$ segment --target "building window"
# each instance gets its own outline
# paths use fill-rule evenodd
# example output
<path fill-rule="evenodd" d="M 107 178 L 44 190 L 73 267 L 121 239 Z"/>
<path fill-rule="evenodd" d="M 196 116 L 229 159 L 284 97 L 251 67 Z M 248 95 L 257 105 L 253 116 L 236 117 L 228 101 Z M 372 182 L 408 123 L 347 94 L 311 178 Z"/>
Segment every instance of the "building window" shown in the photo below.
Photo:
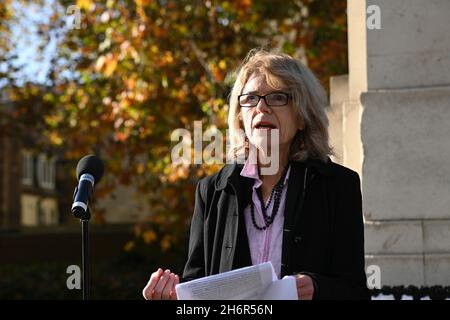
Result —
<path fill-rule="evenodd" d="M 59 220 L 58 213 L 58 204 L 57 199 L 49 197 L 43 198 L 37 195 L 29 194 L 21 194 L 21 225 L 29 227 L 43 225 L 57 225 Z"/>
<path fill-rule="evenodd" d="M 22 185 L 28 186 L 32 186 L 33 184 L 33 178 L 34 174 L 33 165 L 33 160 L 32 153 L 28 151 L 22 151 L 21 156 L 22 170 L 21 181 Z"/>
<path fill-rule="evenodd" d="M 39 223 L 39 197 L 35 195 L 21 194 L 21 224 L 24 226 L 37 226 Z"/>
<path fill-rule="evenodd" d="M 39 154 L 37 161 L 37 176 L 38 186 L 45 189 L 54 190 L 55 186 L 55 158 L 49 158 L 43 154 Z"/>
<path fill-rule="evenodd" d="M 57 211 L 58 213 L 57 204 L 57 200 L 52 198 L 42 198 L 40 204 L 40 224 L 43 225 L 57 225 L 58 223 L 58 218 Z"/>

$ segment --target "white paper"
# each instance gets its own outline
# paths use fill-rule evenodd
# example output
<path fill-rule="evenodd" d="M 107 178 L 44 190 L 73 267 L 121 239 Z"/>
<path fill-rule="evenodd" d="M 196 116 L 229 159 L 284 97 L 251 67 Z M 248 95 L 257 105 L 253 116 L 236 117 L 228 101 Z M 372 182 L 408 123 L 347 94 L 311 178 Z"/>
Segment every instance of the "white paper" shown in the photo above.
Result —
<path fill-rule="evenodd" d="M 205 277 L 176 285 L 177 296 L 179 300 L 258 300 L 262 299 L 267 300 L 297 300 L 297 294 L 295 278 L 291 277 L 286 277 L 279 281 L 270 262 L 260 264 L 242 268 L 223 273 Z"/>
<path fill-rule="evenodd" d="M 263 300 L 298 300 L 298 297 L 295 277 L 291 276 L 287 276 L 280 280 L 273 281 L 269 286 L 265 292 L 260 299 Z"/>

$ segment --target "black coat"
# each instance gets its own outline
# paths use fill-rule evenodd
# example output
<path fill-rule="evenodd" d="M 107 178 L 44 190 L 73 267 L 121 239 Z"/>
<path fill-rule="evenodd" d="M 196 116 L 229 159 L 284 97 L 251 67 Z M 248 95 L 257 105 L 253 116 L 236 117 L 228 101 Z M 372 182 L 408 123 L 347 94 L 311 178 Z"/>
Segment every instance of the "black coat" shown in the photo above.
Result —
<path fill-rule="evenodd" d="M 315 288 L 314 299 L 369 299 L 364 268 L 364 238 L 361 194 L 359 177 L 356 172 L 334 163 L 330 160 L 326 163 L 310 159 L 303 162 L 292 161 L 286 199 L 283 235 L 281 276 L 303 273 L 309 275 L 314 281 Z M 243 165 L 231 164 L 224 166 L 218 173 L 201 179 L 197 186 L 194 212 L 191 223 L 188 258 L 183 275 L 184 280 L 220 273 L 252 264 L 243 212 L 250 200 L 254 180 L 240 175 Z"/>

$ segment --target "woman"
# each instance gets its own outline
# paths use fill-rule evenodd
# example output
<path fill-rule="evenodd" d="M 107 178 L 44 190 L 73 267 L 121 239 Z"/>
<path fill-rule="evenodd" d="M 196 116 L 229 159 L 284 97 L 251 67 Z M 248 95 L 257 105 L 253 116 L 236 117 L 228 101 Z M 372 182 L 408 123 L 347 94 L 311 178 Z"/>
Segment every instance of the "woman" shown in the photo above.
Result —
<path fill-rule="evenodd" d="M 186 280 L 207 276 L 254 264 L 271 261 L 278 276 L 296 275 L 298 299 L 369 299 L 364 266 L 364 240 L 360 181 L 357 173 L 332 162 L 328 157 L 332 152 L 329 143 L 327 130 L 328 122 L 325 111 L 326 99 L 325 92 L 313 74 L 300 62 L 287 55 L 261 50 L 252 50 L 240 68 L 230 97 L 229 128 L 233 155 L 238 159 L 246 159 L 243 164 L 234 163 L 225 165 L 218 173 L 200 180 L 197 187 L 194 213 L 192 218 L 188 258 L 182 277 Z M 158 269 L 151 277 L 143 292 L 145 299 L 176 299 L 175 286 L 179 281 L 179 277 L 167 270 Z M 251 161 L 251 151 L 257 149 L 256 161 Z M 269 174 L 261 174 L 268 168 L 276 168 Z"/>

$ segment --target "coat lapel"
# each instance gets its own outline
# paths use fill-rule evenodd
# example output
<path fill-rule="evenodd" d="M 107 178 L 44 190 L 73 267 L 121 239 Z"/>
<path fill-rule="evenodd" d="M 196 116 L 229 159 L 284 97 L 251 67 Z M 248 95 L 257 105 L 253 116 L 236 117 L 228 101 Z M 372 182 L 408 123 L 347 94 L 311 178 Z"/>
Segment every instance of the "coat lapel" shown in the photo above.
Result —
<path fill-rule="evenodd" d="M 282 253 L 281 262 L 281 276 L 284 276 L 288 267 L 288 261 L 290 249 L 290 245 L 294 236 L 293 233 L 294 226 L 299 214 L 298 206 L 301 205 L 300 201 L 301 201 L 303 190 L 303 184 L 305 171 L 305 167 L 304 163 L 291 161 L 291 171 L 288 182 L 284 215 Z"/>
<path fill-rule="evenodd" d="M 291 173 L 288 182 L 288 187 L 286 196 L 286 200 L 284 216 L 284 224 L 283 228 L 289 230 L 288 233 L 293 227 L 295 216 L 296 208 L 302 192 L 303 190 L 303 184 L 304 178 L 305 166 L 302 162 L 297 162 L 291 161 Z"/>
<path fill-rule="evenodd" d="M 245 222 L 244 210 L 251 199 L 251 193 L 254 180 L 240 175 L 243 166 L 238 164 L 233 164 L 225 166 L 216 184 L 216 189 L 219 190 L 225 189 L 228 185 L 234 190 L 233 194 L 229 194 L 230 198 L 227 215 L 226 229 L 224 235 L 225 248 L 221 255 L 220 272 L 251 265 L 251 259 Z"/>
<path fill-rule="evenodd" d="M 233 261 L 233 269 L 248 266 L 252 264 L 247 233 L 246 228 L 244 212 L 245 209 L 251 201 L 252 191 L 252 187 L 254 183 L 253 179 L 241 176 L 240 173 L 242 169 L 242 165 L 241 164 L 230 178 L 230 183 L 234 186 L 238 202 L 237 219 L 238 226 L 237 227 L 237 234 L 235 240 L 235 249 Z"/>

